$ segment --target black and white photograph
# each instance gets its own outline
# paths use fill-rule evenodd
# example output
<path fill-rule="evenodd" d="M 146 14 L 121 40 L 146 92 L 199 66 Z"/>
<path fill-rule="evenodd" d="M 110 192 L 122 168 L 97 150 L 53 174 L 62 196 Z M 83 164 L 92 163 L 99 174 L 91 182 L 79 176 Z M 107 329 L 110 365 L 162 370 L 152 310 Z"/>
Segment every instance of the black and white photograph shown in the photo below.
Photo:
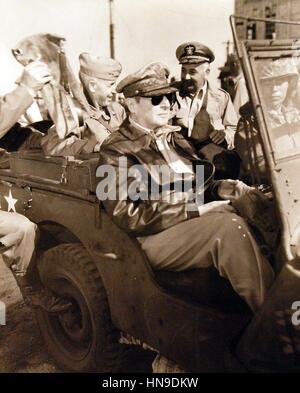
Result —
<path fill-rule="evenodd" d="M 200 388 L 203 374 L 267 374 L 298 373 L 300 369 L 300 103 L 300 1 L 292 0 L 0 0 L 0 285 L 0 374 L 29 375 L 98 375 L 97 386 L 102 389 L 133 390 L 140 388 Z"/>

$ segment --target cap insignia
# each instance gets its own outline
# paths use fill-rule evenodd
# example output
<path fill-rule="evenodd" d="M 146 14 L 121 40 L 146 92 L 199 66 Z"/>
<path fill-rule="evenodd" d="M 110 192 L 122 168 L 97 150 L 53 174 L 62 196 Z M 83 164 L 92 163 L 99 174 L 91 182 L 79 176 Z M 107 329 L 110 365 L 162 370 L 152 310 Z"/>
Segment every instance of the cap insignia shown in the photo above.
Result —
<path fill-rule="evenodd" d="M 186 56 L 190 56 L 194 54 L 195 50 L 195 46 L 193 45 L 189 45 L 187 46 L 186 46 L 184 50 L 185 50 L 185 54 Z"/>

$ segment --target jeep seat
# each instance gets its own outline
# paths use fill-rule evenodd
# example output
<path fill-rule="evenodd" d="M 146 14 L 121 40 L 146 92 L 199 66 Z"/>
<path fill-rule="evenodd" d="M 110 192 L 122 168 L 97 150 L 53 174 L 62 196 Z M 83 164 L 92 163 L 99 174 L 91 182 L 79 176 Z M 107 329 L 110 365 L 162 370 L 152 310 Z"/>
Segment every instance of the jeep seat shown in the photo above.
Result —
<path fill-rule="evenodd" d="M 65 190 L 75 191 L 84 195 L 95 193 L 97 180 L 95 175 L 98 164 L 99 154 L 95 153 L 87 155 L 60 157 L 45 156 L 41 150 L 25 150 L 10 154 L 10 170 L 19 177 L 25 177 L 35 181 L 44 183 L 55 184 Z"/>

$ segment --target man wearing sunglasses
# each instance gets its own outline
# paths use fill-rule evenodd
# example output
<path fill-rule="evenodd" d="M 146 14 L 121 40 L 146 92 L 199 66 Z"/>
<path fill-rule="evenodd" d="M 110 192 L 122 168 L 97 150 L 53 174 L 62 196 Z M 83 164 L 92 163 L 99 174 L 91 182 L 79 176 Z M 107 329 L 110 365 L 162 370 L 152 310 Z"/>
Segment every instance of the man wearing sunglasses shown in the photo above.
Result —
<path fill-rule="evenodd" d="M 170 86 L 167 78 L 169 73 L 166 67 L 160 63 L 152 63 L 123 79 L 117 87 L 117 91 L 124 93 L 130 116 L 123 124 L 120 129 L 109 136 L 102 145 L 97 175 L 100 179 L 97 188 L 97 196 L 102 202 L 107 212 L 119 227 L 137 238 L 147 256 L 152 267 L 157 270 L 170 270 L 177 271 L 214 266 L 222 276 L 228 279 L 237 293 L 241 296 L 253 311 L 261 305 L 273 280 L 273 272 L 268 262 L 261 253 L 244 220 L 236 214 L 228 199 L 238 199 L 239 195 L 248 192 L 250 188 L 239 182 L 225 180 L 217 182 L 213 181 L 214 167 L 209 161 L 201 160 L 194 152 L 193 148 L 183 136 L 180 127 L 168 125 L 175 88 Z M 181 192 L 175 185 L 177 180 L 183 178 L 193 188 L 196 181 L 197 166 L 204 169 L 204 204 L 190 201 L 188 188 Z M 137 182 L 133 172 L 138 169 L 149 177 L 151 181 Z M 158 186 L 156 195 L 152 193 L 154 183 Z M 104 195 L 107 187 L 110 193 Z M 101 168 L 105 168 L 105 172 L 101 174 Z M 157 174 L 158 167 L 163 171 Z M 113 176 L 109 177 L 108 168 Z M 165 189 L 168 193 L 163 195 Z"/>
<path fill-rule="evenodd" d="M 234 137 L 238 120 L 232 103 L 229 94 L 222 89 L 212 86 L 208 81 L 210 70 L 210 64 L 214 61 L 215 57 L 213 53 L 209 48 L 202 44 L 197 42 L 187 42 L 180 45 L 176 51 L 176 56 L 181 66 L 181 77 L 180 90 L 178 94 L 178 102 L 173 120 L 173 124 L 183 126 L 183 132 L 185 136 L 204 157 L 214 162 L 216 169 L 216 178 L 224 179 L 227 178 L 237 178 L 239 174 L 239 165 L 240 161 L 238 155 L 233 151 L 234 147 Z"/>

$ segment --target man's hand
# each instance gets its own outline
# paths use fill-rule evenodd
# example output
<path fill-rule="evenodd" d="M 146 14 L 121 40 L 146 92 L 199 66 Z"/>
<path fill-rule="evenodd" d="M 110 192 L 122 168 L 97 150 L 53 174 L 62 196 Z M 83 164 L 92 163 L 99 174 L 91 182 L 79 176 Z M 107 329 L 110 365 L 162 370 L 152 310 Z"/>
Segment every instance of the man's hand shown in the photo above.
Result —
<path fill-rule="evenodd" d="M 218 187 L 218 194 L 220 198 L 231 201 L 239 199 L 242 196 L 249 192 L 249 191 L 255 189 L 252 187 L 250 187 L 241 181 L 228 179 L 229 180 L 224 180 L 220 181 L 220 183 Z"/>
<path fill-rule="evenodd" d="M 34 61 L 25 66 L 24 69 L 23 74 L 21 78 L 20 84 L 23 85 L 35 93 L 41 89 L 44 85 L 52 80 L 52 77 L 48 66 L 44 63 L 40 61 Z"/>
<path fill-rule="evenodd" d="M 201 216 L 207 213 L 226 212 L 235 212 L 235 209 L 231 206 L 229 205 L 230 201 L 228 200 L 226 201 L 216 201 L 210 202 L 206 204 L 202 205 L 198 207 L 199 216 Z"/>
<path fill-rule="evenodd" d="M 214 142 L 216 144 L 221 144 L 225 139 L 225 137 L 226 135 L 224 130 L 215 130 L 211 132 L 209 136 L 213 143 Z"/>

